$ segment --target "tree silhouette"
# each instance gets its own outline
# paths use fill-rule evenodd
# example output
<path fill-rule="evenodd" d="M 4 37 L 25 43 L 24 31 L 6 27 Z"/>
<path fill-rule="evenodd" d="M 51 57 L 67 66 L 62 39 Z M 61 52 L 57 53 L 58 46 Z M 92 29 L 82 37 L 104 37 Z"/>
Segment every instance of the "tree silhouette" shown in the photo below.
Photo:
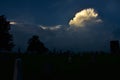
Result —
<path fill-rule="evenodd" d="M 13 42 L 13 38 L 9 31 L 10 29 L 10 22 L 6 20 L 5 16 L 3 15 L 1 16 L 0 17 L 0 51 L 11 51 L 14 46 Z"/>
<path fill-rule="evenodd" d="M 29 39 L 28 43 L 27 52 L 34 53 L 40 53 L 41 54 L 47 52 L 48 50 L 44 45 L 39 39 L 39 36 L 35 35 L 33 35 L 32 38 Z"/>

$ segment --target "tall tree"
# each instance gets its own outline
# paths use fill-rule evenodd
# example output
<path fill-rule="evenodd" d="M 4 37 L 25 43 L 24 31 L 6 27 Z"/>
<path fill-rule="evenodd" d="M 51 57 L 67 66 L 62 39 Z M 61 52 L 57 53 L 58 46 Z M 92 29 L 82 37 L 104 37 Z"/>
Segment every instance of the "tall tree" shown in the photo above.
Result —
<path fill-rule="evenodd" d="M 5 16 L 3 15 L 1 16 L 0 17 L 0 51 L 11 51 L 14 46 L 13 42 L 13 38 L 9 31 L 10 29 L 10 22 L 6 20 Z"/>
<path fill-rule="evenodd" d="M 33 35 L 32 38 L 29 39 L 28 43 L 27 52 L 33 53 L 37 53 L 41 54 L 47 52 L 48 50 L 44 45 L 39 39 L 39 36 L 35 35 Z"/>

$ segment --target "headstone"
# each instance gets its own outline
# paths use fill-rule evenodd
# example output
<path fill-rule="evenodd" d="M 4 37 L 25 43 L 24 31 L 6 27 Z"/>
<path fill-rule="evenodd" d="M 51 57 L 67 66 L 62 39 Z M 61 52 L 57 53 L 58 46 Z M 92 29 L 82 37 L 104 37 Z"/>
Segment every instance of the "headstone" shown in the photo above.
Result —
<path fill-rule="evenodd" d="M 114 53 L 115 54 L 119 53 L 119 41 L 117 40 L 113 40 L 115 41 L 110 41 L 110 48 L 112 55 Z"/>

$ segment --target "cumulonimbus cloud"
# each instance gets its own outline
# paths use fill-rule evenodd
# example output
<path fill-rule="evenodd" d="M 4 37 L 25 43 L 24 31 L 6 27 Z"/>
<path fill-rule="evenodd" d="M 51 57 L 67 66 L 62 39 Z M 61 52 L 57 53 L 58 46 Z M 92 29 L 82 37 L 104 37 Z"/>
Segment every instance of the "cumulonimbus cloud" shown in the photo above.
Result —
<path fill-rule="evenodd" d="M 87 8 L 89 9 L 84 9 L 76 13 L 74 18 L 70 20 L 69 25 L 71 26 L 78 27 L 82 27 L 92 24 L 102 22 L 102 20 L 98 18 L 98 13 L 96 12 L 95 11 L 93 8 Z"/>

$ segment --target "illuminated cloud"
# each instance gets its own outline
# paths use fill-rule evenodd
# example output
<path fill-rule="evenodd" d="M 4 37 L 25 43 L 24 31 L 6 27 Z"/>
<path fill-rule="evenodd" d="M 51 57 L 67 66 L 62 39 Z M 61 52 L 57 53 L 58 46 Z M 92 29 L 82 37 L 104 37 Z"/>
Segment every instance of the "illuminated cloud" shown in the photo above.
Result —
<path fill-rule="evenodd" d="M 40 25 L 39 27 L 43 29 L 44 30 L 56 30 L 60 29 L 62 25 L 57 25 L 52 27 L 48 27 Z"/>
<path fill-rule="evenodd" d="M 10 24 L 12 25 L 16 25 L 17 23 L 13 21 L 11 21 Z"/>
<path fill-rule="evenodd" d="M 63 25 L 50 26 L 44 26 L 35 24 L 27 23 L 20 23 L 13 21 L 10 22 L 11 25 L 15 25 L 23 27 L 24 26 L 25 28 L 25 25 L 29 26 L 27 25 L 31 26 L 35 26 L 40 28 L 44 30 L 57 30 L 61 28 L 62 26 Z"/>
<path fill-rule="evenodd" d="M 93 8 L 87 8 L 89 9 L 84 9 L 74 15 L 76 16 L 71 20 L 70 19 L 69 25 L 71 26 L 78 27 L 82 27 L 96 23 L 102 22 L 102 20 L 98 18 L 98 12 L 97 14 Z"/>

